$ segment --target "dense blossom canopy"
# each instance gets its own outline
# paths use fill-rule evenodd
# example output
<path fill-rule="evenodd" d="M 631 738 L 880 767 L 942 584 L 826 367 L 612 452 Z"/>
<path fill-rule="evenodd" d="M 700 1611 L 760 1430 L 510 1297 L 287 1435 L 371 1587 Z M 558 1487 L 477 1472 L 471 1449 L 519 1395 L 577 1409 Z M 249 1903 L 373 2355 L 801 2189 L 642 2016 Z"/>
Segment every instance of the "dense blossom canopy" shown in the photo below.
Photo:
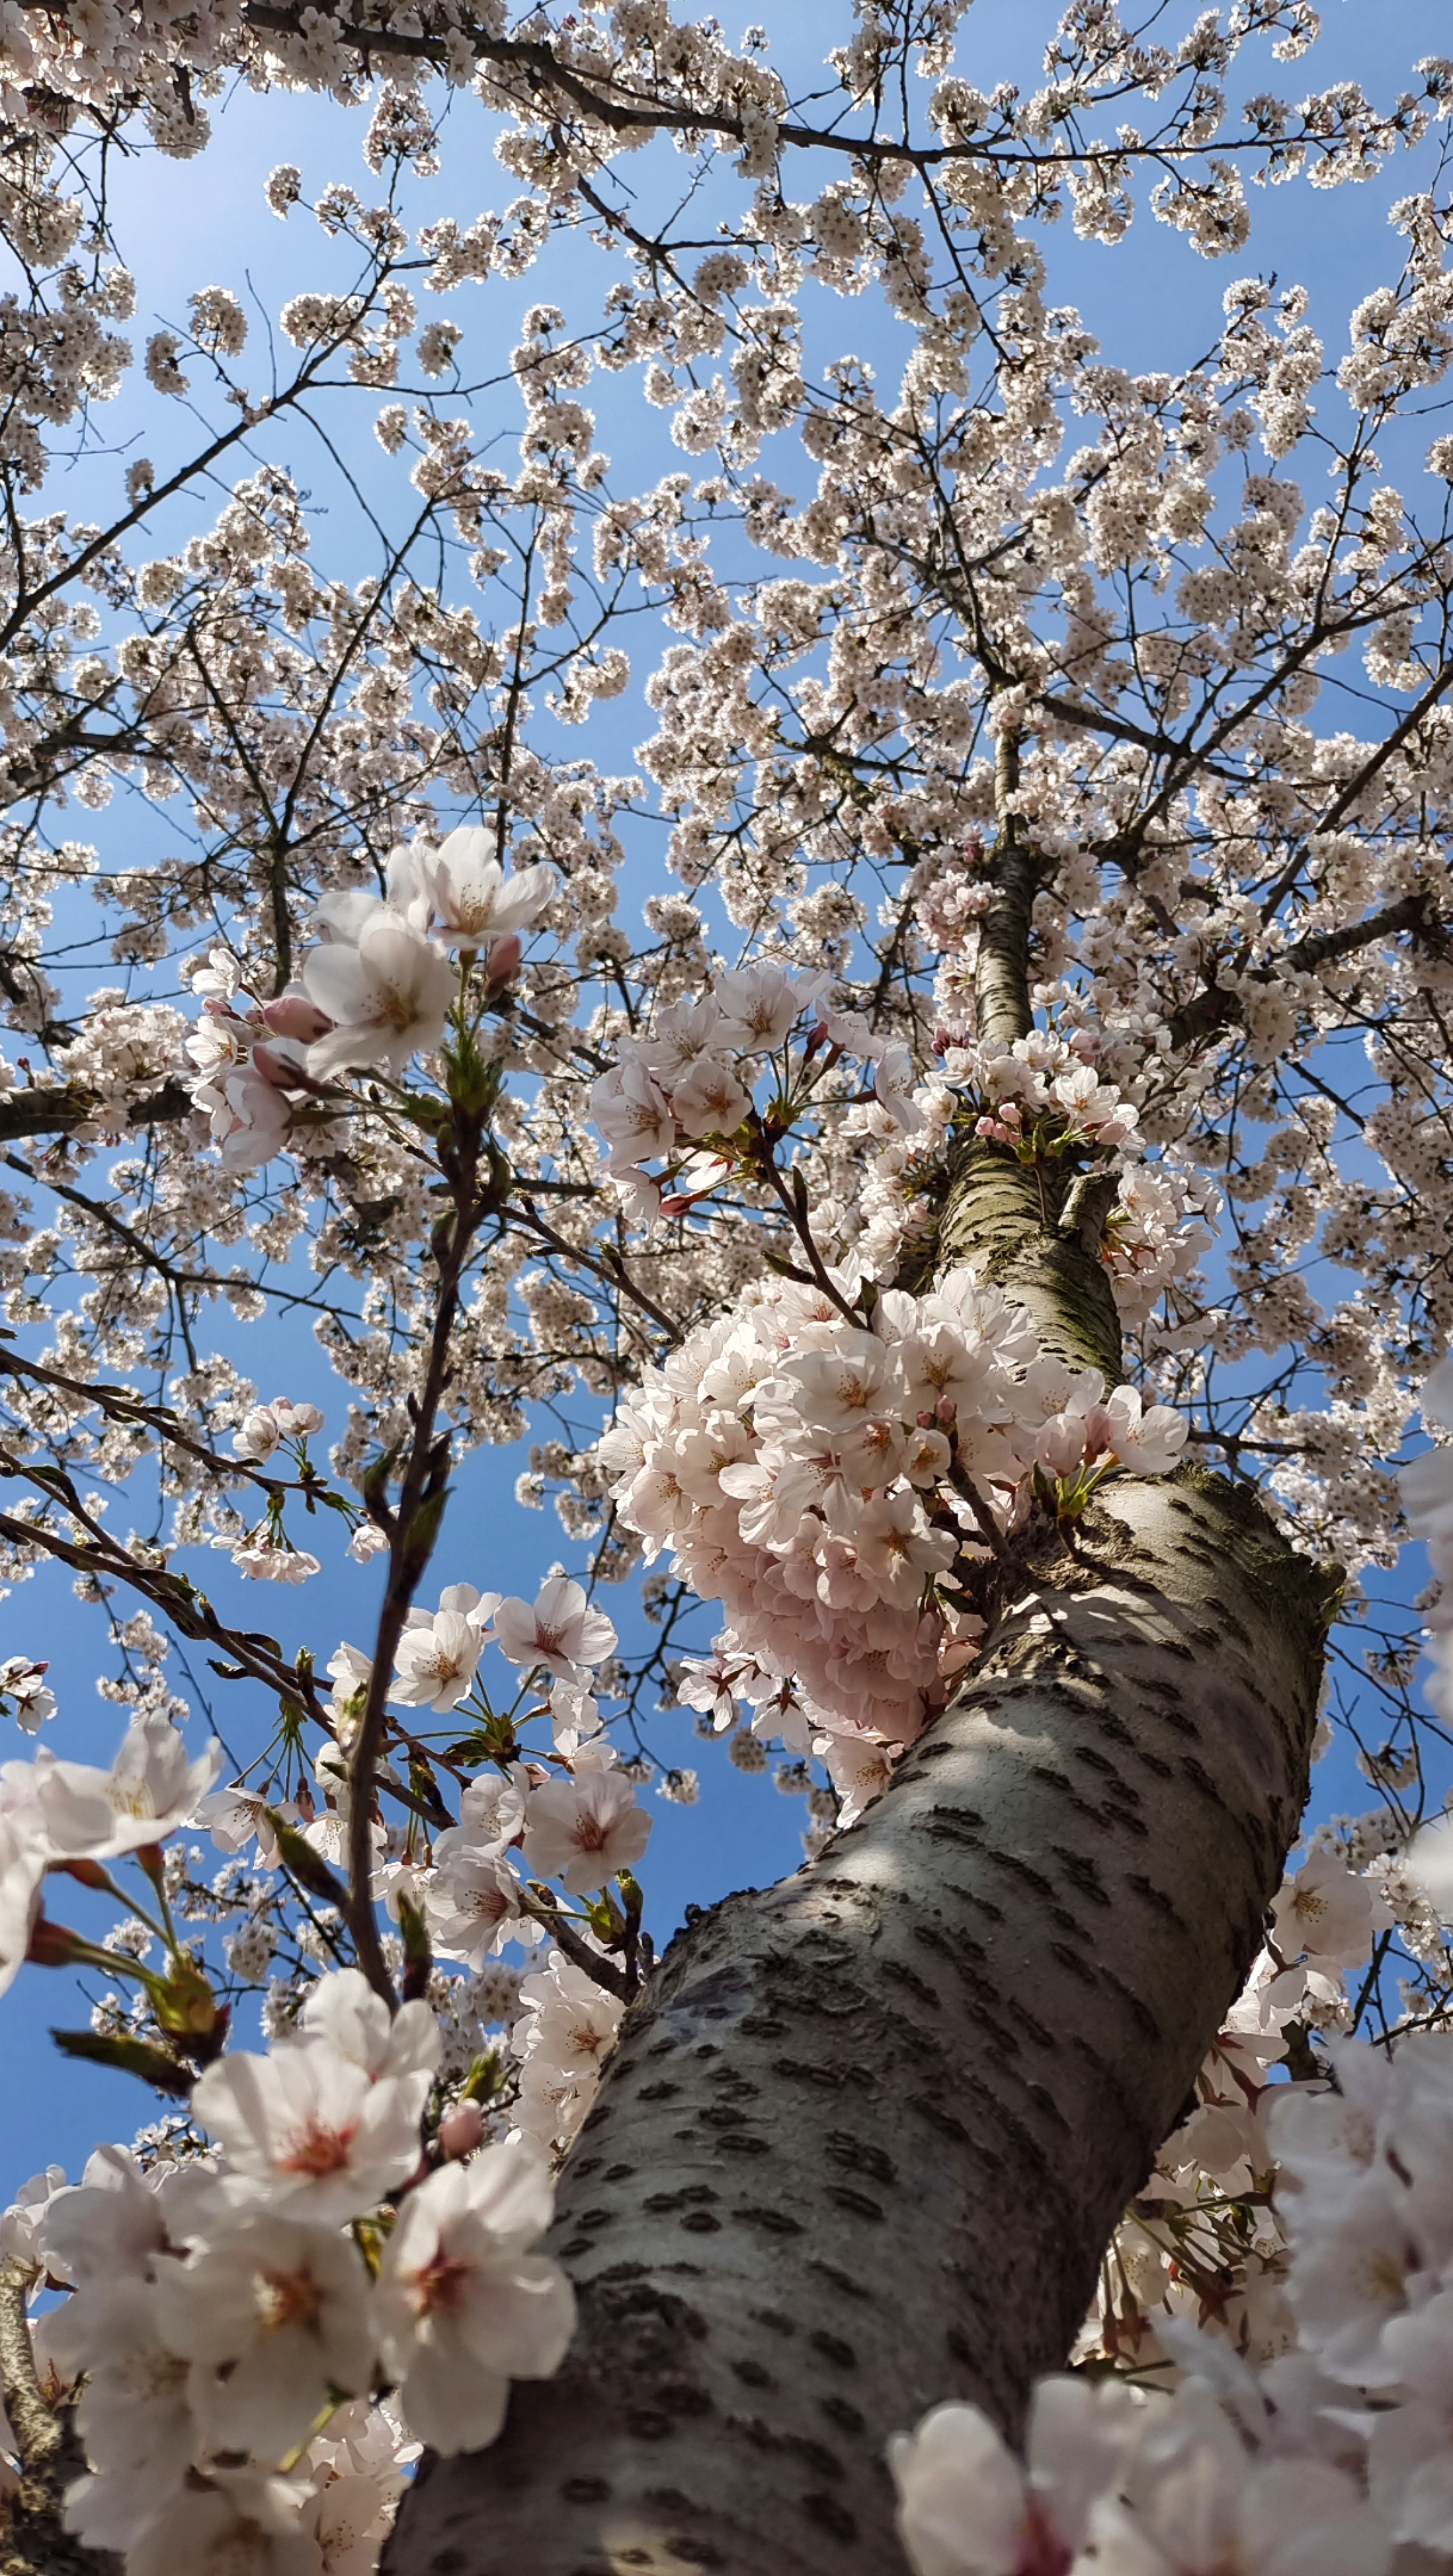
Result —
<path fill-rule="evenodd" d="M 90 2027 L 61 2040 L 171 2104 L 135 2141 L 27 2182 L 0 2223 L 9 2510 L 145 2575 L 368 2576 L 418 2461 L 494 2444 L 515 2382 L 556 2375 L 577 2326 L 568 2262 L 541 2247 L 560 2170 L 651 1977 L 648 1799 L 696 1800 L 683 1726 L 806 1803 L 810 1864 L 867 1815 L 980 1666 L 1017 1580 L 1052 1640 L 1044 1548 L 1078 1581 L 1122 1489 L 1225 1476 L 1340 1587 L 1317 1750 L 1355 1755 L 1373 1804 L 1314 1823 L 1181 2119 L 1113 2240 L 1068 2373 L 1040 2384 L 1021 2457 L 983 2409 L 951 2399 L 893 2445 L 901 2538 L 917 2576 L 1365 2576 L 1453 2559 L 1452 1881 L 1445 1729 L 1453 1722 L 1453 1337 L 1452 437 L 1440 425 L 1453 344 L 1448 60 L 1279 95 L 1319 33 L 1307 0 L 1258 0 L 1132 29 L 1096 0 L 1041 28 L 1043 85 L 974 87 L 963 0 L 862 0 L 799 79 L 785 25 L 729 35 L 653 0 L 364 6 L 1 4 L 0 957 L 1 1576 L 70 1575 L 125 1731 L 109 1765 L 73 1759 L 18 1588 L 0 1700 L 32 1743 L 0 1767 L 0 1988 L 27 1963 L 100 1974 Z M 136 348 L 113 165 L 145 151 L 160 206 L 239 86 L 357 109 L 355 182 L 272 168 L 293 288 L 263 332 L 239 262 Z M 1168 225 L 1192 284 L 1230 262 L 1203 354 L 1132 374 L 1054 283 L 1059 219 L 1085 242 Z M 1344 316 L 1261 257 L 1267 186 L 1377 186 L 1394 174 L 1385 279 Z M 430 1574 L 453 1489 L 528 1435 L 521 1501 L 554 1506 L 570 1554 L 527 1599 Z M 502 171 L 502 208 L 420 213 L 442 163 L 485 161 Z M 195 1649 L 223 1689 L 213 1740 L 171 1678 Z M 356 1644 L 310 1606 L 346 1566 Z M 1427 1542 L 1435 1589 L 1393 1575 L 1405 1539 Z M 604 1599 L 642 1564 L 645 1619 Z M 116 981 L 91 985 L 96 918 Z"/>

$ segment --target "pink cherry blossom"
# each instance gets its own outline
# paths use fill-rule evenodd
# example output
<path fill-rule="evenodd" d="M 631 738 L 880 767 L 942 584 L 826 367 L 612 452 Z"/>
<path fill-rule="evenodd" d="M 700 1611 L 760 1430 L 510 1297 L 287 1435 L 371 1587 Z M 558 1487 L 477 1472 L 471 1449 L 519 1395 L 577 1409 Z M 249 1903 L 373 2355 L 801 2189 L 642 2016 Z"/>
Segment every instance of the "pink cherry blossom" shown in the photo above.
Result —
<path fill-rule="evenodd" d="M 569 1893 L 584 1894 L 603 1886 L 620 1870 L 633 1868 L 643 1855 L 651 1832 L 651 1821 L 637 1801 L 633 1784 L 615 1770 L 581 1773 L 575 1779 L 549 1782 L 532 1793 L 527 1810 L 524 1855 L 529 1867 L 544 1877 L 559 1877 Z"/>
<path fill-rule="evenodd" d="M 561 1681 L 572 1682 L 614 1651 L 618 1635 L 610 1619 L 592 1607 L 581 1585 L 569 1578 L 555 1575 L 546 1582 L 531 1606 L 515 1596 L 499 1601 L 493 1613 L 499 1648 L 510 1661 L 525 1667 L 541 1666 Z"/>

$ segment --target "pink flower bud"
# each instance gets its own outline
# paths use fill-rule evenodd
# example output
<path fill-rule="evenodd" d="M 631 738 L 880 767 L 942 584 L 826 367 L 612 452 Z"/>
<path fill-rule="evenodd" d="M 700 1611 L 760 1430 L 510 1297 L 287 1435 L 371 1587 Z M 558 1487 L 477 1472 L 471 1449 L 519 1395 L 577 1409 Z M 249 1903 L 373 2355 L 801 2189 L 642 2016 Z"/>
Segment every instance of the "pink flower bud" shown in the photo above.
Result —
<path fill-rule="evenodd" d="M 518 975 L 523 957 L 522 939 L 518 933 L 510 931 L 492 942 L 487 952 L 487 983 L 490 994 L 500 991 Z"/>
<path fill-rule="evenodd" d="M 935 1412 L 931 1409 L 919 1411 L 916 1417 L 916 1426 L 923 1430 L 928 1430 L 934 1427 L 935 1419 Z"/>
<path fill-rule="evenodd" d="M 438 2134 L 440 2147 L 446 2159 L 461 2159 L 474 2151 L 482 2143 L 485 2127 L 483 2113 L 477 2101 L 469 2100 L 455 2104 L 441 2119 Z"/>
<path fill-rule="evenodd" d="M 1113 1418 L 1103 1406 L 1095 1405 L 1089 1408 L 1084 1417 L 1084 1455 L 1086 1463 L 1093 1463 L 1099 1456 L 1114 1450 L 1118 1429 Z"/>
<path fill-rule="evenodd" d="M 327 1033 L 334 1024 L 305 994 L 285 994 L 264 1005 L 261 1016 L 266 1025 L 274 1034 L 309 1044 Z"/>
<path fill-rule="evenodd" d="M 948 1396 L 943 1396 L 938 1401 L 935 1408 L 935 1418 L 940 1426 L 947 1427 L 955 1422 L 957 1410 L 956 1401 Z"/>
<path fill-rule="evenodd" d="M 272 1087 L 283 1090 L 299 1086 L 301 1067 L 262 1042 L 253 1048 L 251 1063 L 258 1075 Z"/>
<path fill-rule="evenodd" d="M 1071 1415 L 1052 1416 L 1038 1434 L 1035 1453 L 1038 1463 L 1047 1475 L 1057 1479 L 1072 1474 L 1082 1461 L 1084 1454 L 1084 1419 Z"/>

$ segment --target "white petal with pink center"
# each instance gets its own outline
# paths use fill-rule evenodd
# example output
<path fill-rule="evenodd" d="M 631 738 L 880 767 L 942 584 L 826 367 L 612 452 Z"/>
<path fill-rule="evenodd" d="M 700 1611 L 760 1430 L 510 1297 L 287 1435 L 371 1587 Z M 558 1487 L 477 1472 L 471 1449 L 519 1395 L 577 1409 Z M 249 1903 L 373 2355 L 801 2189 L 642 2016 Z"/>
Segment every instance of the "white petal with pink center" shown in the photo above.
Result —
<path fill-rule="evenodd" d="M 412 2432 L 445 2456 L 491 2443 L 503 2423 L 511 2379 L 548 2377 L 558 2368 L 575 2327 L 575 2296 L 556 2262 L 528 2252 L 549 2223 L 554 2195 L 547 2167 L 529 2142 L 513 2137 L 430 2176 L 404 2203 L 386 2248 L 376 2295 L 376 2328 L 386 2366 L 399 2385 L 401 2407 Z"/>
<path fill-rule="evenodd" d="M 279 2044 L 267 2058 L 236 2051 L 205 2070 L 191 2096 L 195 2118 L 216 2137 L 226 2156 L 230 2187 L 240 2197 L 265 2198 L 274 2210 L 324 2223 L 343 2223 L 370 2208 L 408 2175 L 420 2158 L 419 2123 L 432 2081 L 429 2071 L 376 2079 L 325 2039 Z"/>

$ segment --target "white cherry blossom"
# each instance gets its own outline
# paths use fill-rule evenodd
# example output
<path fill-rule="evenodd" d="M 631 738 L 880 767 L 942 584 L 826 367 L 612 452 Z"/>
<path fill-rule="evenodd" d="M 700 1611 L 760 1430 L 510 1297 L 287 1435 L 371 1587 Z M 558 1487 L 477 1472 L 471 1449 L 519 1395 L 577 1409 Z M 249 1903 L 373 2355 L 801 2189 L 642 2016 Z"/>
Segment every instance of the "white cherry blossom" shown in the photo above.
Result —
<path fill-rule="evenodd" d="M 358 1969 L 344 1969 L 322 1978 L 305 1999 L 299 2018 L 297 2035 L 302 2043 L 320 2042 L 366 2074 L 371 2081 L 413 2078 L 432 2074 L 438 2064 L 441 2042 L 434 2017 L 424 2000 L 407 2001 L 392 2012 Z"/>
<path fill-rule="evenodd" d="M 548 1782 L 532 1792 L 528 1803 L 523 1849 L 527 1865 L 542 1876 L 558 1876 L 568 1892 L 583 1895 L 603 1886 L 620 1870 L 633 1868 L 643 1855 L 651 1833 L 651 1820 L 638 1803 L 633 1783 L 616 1770 L 580 1772 L 574 1779 Z"/>
<path fill-rule="evenodd" d="M 302 2508 L 299 2525 L 305 2538 L 311 2540 L 319 2553 L 319 2576 L 372 2576 L 393 2518 L 394 2497 L 389 2488 L 373 2477 L 347 2473 L 326 2479 Z"/>
<path fill-rule="evenodd" d="M 479 1595 L 473 1586 L 462 1584 L 446 1588 L 436 1614 L 411 1610 L 395 1656 L 397 1679 L 390 1696 L 400 1704 L 430 1707 L 442 1713 L 462 1702 L 473 1681 L 483 1647 L 494 1634 L 488 1623 L 501 1601 L 498 1594 Z"/>
<path fill-rule="evenodd" d="M 24 2269 L 42 2263 L 41 2236 L 49 2204 L 57 2193 L 67 2188 L 65 2168 L 52 2164 L 23 2184 L 0 2216 L 0 2256 Z"/>
<path fill-rule="evenodd" d="M 55 1715 L 57 1704 L 54 1694 L 46 1687 L 43 1678 L 49 1666 L 18 1655 L 7 1658 L 0 1666 L 0 1695 L 12 1701 L 17 1724 L 28 1734 L 36 1734 L 41 1726 Z"/>
<path fill-rule="evenodd" d="M 225 1761 L 222 1745 L 213 1738 L 202 1755 L 192 1760 L 180 1731 L 164 1717 L 142 1717 L 128 1729 L 109 1770 L 59 1760 L 45 1751 L 36 1757 L 35 1793 L 46 1836 L 54 1853 L 103 1859 L 163 1841 L 191 1818 L 200 1800 L 211 1790 Z"/>
<path fill-rule="evenodd" d="M 155 2291 L 165 2342 L 191 2364 L 188 2394 L 203 2436 L 220 2451 L 247 2451 L 269 2464 L 281 2461 L 304 2437 L 331 2390 L 360 2391 L 368 2386 L 372 2362 L 368 2274 L 356 2247 L 344 2232 L 259 2210 L 241 2211 L 181 2264 L 158 2266 Z"/>
<path fill-rule="evenodd" d="M 267 2058 L 235 2051 L 205 2070 L 192 2095 L 196 2116 L 223 2147 L 230 2171 L 249 2198 L 266 2201 L 279 2213 L 325 2224 L 351 2219 L 408 2176 L 419 2156 L 418 2124 L 431 2083 L 429 2069 L 375 2080 L 352 2058 L 322 2038 L 278 2046 Z"/>
<path fill-rule="evenodd" d="M 133 2157 L 124 2149 L 102 2145 L 88 2158 L 80 2185 L 56 2193 L 46 2205 L 38 2233 L 48 2272 L 61 2281 L 82 2285 L 118 2274 L 145 2280 L 153 2258 L 167 2244 L 167 2226 L 158 2192 L 148 2187 Z"/>
<path fill-rule="evenodd" d="M 41 1884 L 49 1858 L 42 1822 L 37 1809 L 19 1801 L 8 1804 L 13 1785 L 0 1777 L 0 1994 L 6 1992 L 21 1968 L 40 1904 Z"/>
<path fill-rule="evenodd" d="M 554 2198 L 547 2168 L 524 2139 L 486 2147 L 464 2164 L 452 2164 L 432 2175 L 407 2198 L 388 2242 L 376 2298 L 377 2330 L 386 2366 L 398 2382 L 401 2407 L 413 2432 L 446 2455 L 492 2442 L 502 2425 L 511 2378 L 548 2378 L 558 2366 L 575 2327 L 575 2297 L 557 2263 L 529 2251 L 548 2223 Z"/>
<path fill-rule="evenodd" d="M 1275 1942 L 1285 1958 L 1302 1956 L 1333 1968 L 1354 1967 L 1368 1958 L 1378 1932 L 1390 1927 L 1391 1915 L 1366 1882 L 1353 1877 L 1333 1854 L 1313 1854 L 1295 1876 L 1284 1882 L 1272 1909 Z"/>
<path fill-rule="evenodd" d="M 145 2481 L 152 2501 L 182 2486 L 197 2446 L 198 2430 L 190 2403 L 188 2361 L 171 2337 L 165 2301 L 158 2284 L 133 2276 L 101 2276 L 61 2311 L 62 2349 L 87 2376 L 77 2407 L 77 2426 L 90 2464 L 104 2475 Z"/>
<path fill-rule="evenodd" d="M 346 1069 L 376 1066 L 400 1074 L 413 1055 L 439 1044 L 454 990 L 454 975 L 447 959 L 401 917 L 382 909 L 360 924 L 356 946 L 342 940 L 312 948 L 303 964 L 303 980 L 309 997 L 336 1025 L 308 1048 L 308 1071 L 320 1081 Z"/>
<path fill-rule="evenodd" d="M 618 1636 L 611 1620 L 592 1606 L 581 1584 L 563 1576 L 551 1576 L 531 1605 L 514 1596 L 500 1600 L 492 1614 L 500 1649 L 511 1662 L 528 1667 L 541 1666 L 559 1680 L 572 1684 L 614 1650 Z"/>
<path fill-rule="evenodd" d="M 549 867 L 537 864 L 511 875 L 501 867 L 496 836 L 490 828 L 462 826 L 448 834 L 436 850 L 422 848 L 414 853 L 414 872 L 441 935 L 452 945 L 480 946 L 506 934 L 524 931 L 535 923 L 551 899 L 555 880 Z"/>
<path fill-rule="evenodd" d="M 1027 2445 L 1027 2471 L 1020 2466 L 986 2416 L 970 2404 L 944 2404 L 925 2417 L 911 2437 L 898 2437 L 889 2455 L 899 2497 L 898 2527 L 916 2576 L 1027 2576 L 1030 2570 L 1068 2565 L 1084 2543 L 1091 2508 L 1122 2473 L 1135 2440 L 1137 2408 L 1126 2390 L 1050 2378 L 1037 2388 Z"/>
<path fill-rule="evenodd" d="M 464 1961 L 476 1968 L 514 1939 L 530 1944 L 539 1938 L 539 1927 L 521 1913 L 521 1883 L 500 1852 L 464 1847 L 442 1857 L 426 1893 L 425 1907 L 436 1954 Z"/>
<path fill-rule="evenodd" d="M 298 2515 L 302 2494 L 296 2482 L 263 2478 L 249 2472 L 215 2470 L 204 2485 L 182 2491 L 129 2547 L 127 2557 L 128 2576 L 173 2576 L 184 2566 L 191 2576 L 319 2576 L 320 2558 L 314 2538 L 303 2529 Z"/>

